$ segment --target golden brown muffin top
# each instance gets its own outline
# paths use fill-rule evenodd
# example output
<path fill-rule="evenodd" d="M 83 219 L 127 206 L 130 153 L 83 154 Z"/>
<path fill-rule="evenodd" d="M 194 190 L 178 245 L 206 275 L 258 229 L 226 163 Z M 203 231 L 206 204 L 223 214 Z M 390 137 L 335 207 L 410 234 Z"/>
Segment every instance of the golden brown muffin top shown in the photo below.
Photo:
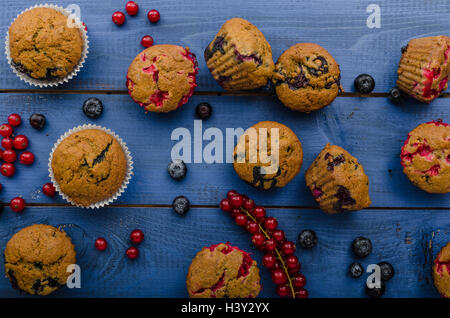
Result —
<path fill-rule="evenodd" d="M 444 246 L 438 254 L 434 262 L 433 269 L 433 277 L 435 286 L 438 291 L 443 297 L 450 298 L 450 242 Z"/>

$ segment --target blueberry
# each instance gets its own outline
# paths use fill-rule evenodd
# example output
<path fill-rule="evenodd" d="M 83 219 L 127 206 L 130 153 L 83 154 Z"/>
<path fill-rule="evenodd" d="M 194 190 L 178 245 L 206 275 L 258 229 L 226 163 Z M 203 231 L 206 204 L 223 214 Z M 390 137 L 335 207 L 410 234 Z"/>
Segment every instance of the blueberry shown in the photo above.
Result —
<path fill-rule="evenodd" d="M 168 166 L 168 172 L 171 177 L 176 180 L 180 180 L 184 178 L 187 172 L 187 168 L 184 162 L 185 161 L 183 161 L 179 159 L 174 159 L 176 160 L 171 161 Z"/>
<path fill-rule="evenodd" d="M 300 244 L 303 248 L 308 249 L 312 248 L 316 245 L 318 240 L 317 237 L 316 233 L 312 230 L 304 230 L 299 234 L 298 239 L 298 244 Z"/>
<path fill-rule="evenodd" d="M 378 265 L 380 266 L 381 278 L 382 281 L 387 281 L 391 279 L 394 276 L 395 272 L 393 267 L 390 263 L 386 262 L 380 262 Z"/>
<path fill-rule="evenodd" d="M 370 240 L 366 238 L 362 237 L 357 237 L 352 243 L 352 250 L 355 255 L 361 258 L 367 257 L 372 251 L 372 244 Z"/>
<path fill-rule="evenodd" d="M 29 120 L 30 124 L 34 129 L 41 130 L 45 127 L 46 121 L 46 119 L 44 115 L 34 113 L 36 114 L 32 114 Z"/>
<path fill-rule="evenodd" d="M 198 117 L 202 119 L 206 119 L 209 118 L 212 114 L 212 108 L 210 104 L 205 102 L 201 102 L 203 103 L 199 103 L 196 107 L 196 113 Z"/>
<path fill-rule="evenodd" d="M 190 203 L 188 199 L 184 196 L 177 196 L 173 201 L 172 206 L 175 212 L 180 215 L 183 216 L 189 211 L 190 207 Z"/>
<path fill-rule="evenodd" d="M 396 87 L 393 87 L 389 92 L 388 98 L 392 103 L 399 104 L 403 101 L 404 97 L 401 91 Z"/>
<path fill-rule="evenodd" d="M 355 78 L 354 83 L 355 88 L 359 93 L 363 94 L 367 94 L 373 91 L 373 90 L 375 86 L 375 80 L 370 75 L 366 74 L 362 74 Z"/>
<path fill-rule="evenodd" d="M 83 111 L 85 115 L 91 118 L 96 118 L 100 117 L 103 111 L 103 106 L 102 102 L 98 98 L 92 97 L 86 100 L 83 104 Z"/>
<path fill-rule="evenodd" d="M 356 262 L 353 262 L 349 267 L 349 272 L 350 276 L 354 278 L 358 278 L 363 274 L 364 270 L 361 264 Z"/>
<path fill-rule="evenodd" d="M 377 287 L 369 288 L 366 283 L 366 285 L 365 290 L 367 295 L 373 298 L 378 298 L 382 296 L 384 294 L 385 290 L 385 283 L 382 281 L 380 281 L 380 286 L 378 289 Z"/>

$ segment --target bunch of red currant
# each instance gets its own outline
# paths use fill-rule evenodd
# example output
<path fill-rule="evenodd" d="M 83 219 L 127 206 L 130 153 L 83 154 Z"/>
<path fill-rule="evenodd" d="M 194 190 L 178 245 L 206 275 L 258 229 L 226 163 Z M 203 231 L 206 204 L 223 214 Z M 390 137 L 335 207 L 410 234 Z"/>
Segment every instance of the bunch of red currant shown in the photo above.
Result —
<path fill-rule="evenodd" d="M 277 286 L 277 294 L 281 297 L 304 298 L 308 297 L 308 292 L 304 287 L 306 284 L 306 279 L 300 272 L 301 265 L 296 255 L 294 255 L 296 248 L 295 244 L 291 241 L 286 240 L 284 231 L 278 229 L 278 223 L 275 217 L 267 217 L 265 208 L 261 206 L 255 206 L 255 202 L 246 196 L 240 194 L 234 190 L 230 190 L 227 194 L 227 198 L 220 201 L 220 208 L 231 215 L 234 219 L 237 225 L 245 228 L 248 232 L 252 234 L 252 242 L 254 246 L 265 253 L 262 259 L 262 265 L 271 271 L 272 280 Z"/>

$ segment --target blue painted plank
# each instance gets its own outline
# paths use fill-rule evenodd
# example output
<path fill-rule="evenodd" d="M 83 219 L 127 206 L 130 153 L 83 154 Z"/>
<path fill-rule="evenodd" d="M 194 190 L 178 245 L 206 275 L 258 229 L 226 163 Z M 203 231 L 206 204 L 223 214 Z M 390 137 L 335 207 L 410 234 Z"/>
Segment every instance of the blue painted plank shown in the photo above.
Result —
<path fill-rule="evenodd" d="M 158 44 L 167 43 L 188 46 L 198 56 L 200 71 L 198 79 L 199 91 L 222 90 L 211 77 L 203 59 L 203 51 L 224 22 L 228 19 L 237 16 L 250 20 L 264 33 L 273 50 L 274 61 L 290 46 L 298 42 L 315 42 L 325 47 L 335 58 L 341 66 L 342 83 L 346 91 L 353 91 L 353 79 L 360 73 L 370 73 L 376 80 L 376 92 L 386 92 L 395 84 L 397 67 L 400 56 L 400 49 L 410 38 L 443 34 L 450 35 L 449 5 L 447 0 L 420 1 L 397 1 L 381 0 L 376 2 L 381 7 L 381 28 L 370 29 L 365 25 L 369 15 L 366 11 L 369 1 L 346 0 L 332 1 L 315 0 L 311 1 L 288 1 L 279 0 L 263 1 L 251 0 L 243 2 L 238 0 L 226 1 L 212 0 L 200 0 L 193 2 L 181 2 L 177 0 L 151 1 L 139 0 L 140 12 L 136 17 L 127 17 L 127 23 L 119 28 L 111 22 L 111 14 L 118 9 L 124 11 L 124 0 L 111 0 L 100 4 L 95 1 L 79 0 L 82 18 L 89 28 L 90 52 L 85 66 L 76 79 L 61 87 L 68 89 L 91 89 L 124 90 L 126 73 L 130 62 L 142 49 L 140 42 L 141 37 L 146 34 L 152 35 Z M 20 0 L 7 3 L 1 13 L 3 23 L 0 28 L 0 34 L 6 34 L 9 25 L 19 12 L 35 3 L 28 0 Z M 5 58 L 1 58 L 0 63 L 2 74 L 0 81 L 0 89 L 30 88 L 26 84 L 20 81 L 9 68 Z M 155 25 L 151 25 L 146 18 L 146 12 L 153 8 L 159 9 L 162 19 Z M 70 0 L 64 0 L 57 3 L 64 6 L 74 3 Z"/>
<path fill-rule="evenodd" d="M 63 225 L 73 240 L 78 254 L 77 262 L 81 268 L 82 289 L 63 288 L 52 297 L 187 297 L 185 279 L 191 260 L 202 247 L 228 241 L 253 254 L 254 259 L 261 265 L 262 253 L 251 248 L 250 236 L 236 225 L 230 217 L 218 209 L 192 209 L 184 218 L 177 215 L 169 208 L 109 208 L 95 212 L 68 207 L 64 208 L 33 207 L 26 209 L 20 216 L 6 209 L 0 217 L 3 226 L 0 230 L 0 248 L 4 249 L 7 240 L 18 230 L 33 223 L 47 223 L 53 225 Z M 432 261 L 439 250 L 449 239 L 450 217 L 447 211 L 410 211 L 406 210 L 392 211 L 381 210 L 336 216 L 328 216 L 313 210 L 292 210 L 269 209 L 268 214 L 277 217 L 281 228 L 285 231 L 288 239 L 295 240 L 300 231 L 306 228 L 316 230 L 319 239 L 318 244 L 313 250 L 298 249 L 296 253 L 302 264 L 302 271 L 307 279 L 307 287 L 312 297 L 364 297 L 364 284 L 368 274 L 358 279 L 352 279 L 346 273 L 348 265 L 355 261 L 360 261 L 364 266 L 386 260 L 394 266 L 396 273 L 393 279 L 387 283 L 386 297 L 438 297 L 433 286 L 430 271 Z M 145 240 L 139 247 L 141 253 L 139 259 L 130 262 L 124 254 L 130 244 L 128 238 L 133 228 L 141 228 L 145 234 Z M 370 238 L 373 244 L 373 253 L 363 260 L 357 260 L 352 254 L 350 246 L 353 239 L 361 235 Z M 260 297 L 275 297 L 275 287 L 270 280 L 268 271 L 260 266 L 263 288 Z M 20 293 L 11 288 L 7 279 L 0 275 L 0 297 L 19 297 Z M 110 245 L 104 253 L 94 249 L 94 239 L 100 236 L 105 237 Z M 0 267 L 0 273 L 4 271 L 3 261 Z"/>
<path fill-rule="evenodd" d="M 304 172 L 327 142 L 342 146 L 359 159 L 369 177 L 372 207 L 450 207 L 450 195 L 431 195 L 413 186 L 403 174 L 399 158 L 400 150 L 409 131 L 422 122 L 440 118 L 448 122 L 448 100 L 442 97 L 426 107 L 413 101 L 400 107 L 389 104 L 386 98 L 339 98 L 329 107 L 308 115 L 291 111 L 284 107 L 272 97 L 195 96 L 187 105 L 170 114 L 146 114 L 125 95 L 97 95 L 105 104 L 105 112 L 99 120 L 89 120 L 81 111 L 82 102 L 90 95 L 10 94 L 0 94 L 4 122 L 8 113 L 17 112 L 23 116 L 25 123 L 16 131 L 30 136 L 32 150 L 38 158 L 32 167 L 18 166 L 18 173 L 12 178 L 0 177 L 4 189 L 0 194 L 0 200 L 8 201 L 14 196 L 23 195 L 27 202 L 34 203 L 63 202 L 59 199 L 49 199 L 39 192 L 40 187 L 48 180 L 47 174 L 48 155 L 54 143 L 64 132 L 80 124 L 95 123 L 110 128 L 122 137 L 131 150 L 135 163 L 135 174 L 127 190 L 116 203 L 123 204 L 170 204 L 175 196 L 183 194 L 190 198 L 192 204 L 205 205 L 216 205 L 229 189 L 235 188 L 250 195 L 260 204 L 275 206 L 316 206 L 304 182 Z M 212 118 L 203 122 L 203 130 L 212 127 L 218 127 L 225 136 L 226 128 L 247 128 L 257 122 L 265 120 L 278 121 L 293 129 L 303 144 L 304 162 L 300 173 L 287 187 L 268 192 L 262 192 L 252 188 L 239 179 L 231 164 L 218 164 L 194 163 L 188 164 L 188 176 L 179 183 L 169 177 L 166 168 L 171 156 L 171 148 L 177 142 L 171 140 L 172 130 L 181 127 L 188 128 L 193 137 L 195 104 L 205 101 L 211 103 L 214 109 Z M 49 121 L 44 131 L 38 132 L 32 129 L 26 121 L 33 112 L 43 113 Z"/>

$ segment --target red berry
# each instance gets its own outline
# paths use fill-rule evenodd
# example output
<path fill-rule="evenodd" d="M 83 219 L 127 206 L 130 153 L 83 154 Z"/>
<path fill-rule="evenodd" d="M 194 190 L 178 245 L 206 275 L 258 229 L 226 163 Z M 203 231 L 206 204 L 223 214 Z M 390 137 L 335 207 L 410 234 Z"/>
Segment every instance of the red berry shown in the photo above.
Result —
<path fill-rule="evenodd" d="M 239 194 L 238 192 L 234 190 L 230 190 L 229 192 L 228 190 L 227 197 L 229 200 L 234 196 Z"/>
<path fill-rule="evenodd" d="M 125 14 L 119 11 L 115 11 L 112 16 L 112 20 L 116 25 L 120 25 L 124 24 L 125 20 Z"/>
<path fill-rule="evenodd" d="M 137 14 L 139 10 L 139 7 L 137 3 L 133 1 L 128 1 L 125 6 L 127 13 L 131 16 L 133 16 Z"/>
<path fill-rule="evenodd" d="M 160 18 L 160 14 L 157 10 L 153 9 L 149 11 L 147 15 L 150 22 L 154 23 L 158 22 Z"/>
<path fill-rule="evenodd" d="M 141 244 L 144 239 L 144 234 L 140 229 L 136 229 L 132 231 L 130 235 L 130 240 L 135 244 Z"/>
<path fill-rule="evenodd" d="M 107 242 L 104 238 L 100 237 L 96 239 L 95 244 L 95 248 L 100 251 L 104 251 L 107 247 Z"/>
<path fill-rule="evenodd" d="M 288 256 L 294 254 L 296 247 L 294 243 L 290 241 L 286 241 L 282 243 L 281 248 L 284 255 Z"/>
<path fill-rule="evenodd" d="M 14 212 L 18 213 L 23 211 L 25 207 L 25 203 L 24 199 L 20 197 L 15 197 L 17 198 L 13 198 L 10 202 L 10 207 Z"/>
<path fill-rule="evenodd" d="M 272 281 L 277 285 L 283 285 L 287 283 L 288 279 L 286 273 L 282 270 L 280 269 L 276 269 L 272 271 Z"/>
<path fill-rule="evenodd" d="M 154 42 L 153 38 L 149 35 L 146 35 L 142 37 L 141 41 L 141 45 L 147 48 L 152 46 Z"/>
<path fill-rule="evenodd" d="M 15 161 L 17 157 L 16 152 L 14 150 L 10 149 L 7 149 L 3 151 L 3 160 L 8 163 L 11 163 Z"/>
<path fill-rule="evenodd" d="M 254 234 L 258 232 L 259 232 L 259 227 L 258 223 L 257 223 L 254 221 L 248 221 L 246 227 L 248 232 L 252 234 Z"/>
<path fill-rule="evenodd" d="M 244 200 L 243 207 L 248 211 L 254 210 L 253 209 L 255 205 L 254 201 L 252 199 L 246 198 L 248 199 Z"/>
<path fill-rule="evenodd" d="M 223 199 L 220 203 L 220 208 L 223 209 L 221 210 L 225 212 L 229 212 L 231 211 L 231 207 L 230 203 L 228 199 Z"/>
<path fill-rule="evenodd" d="M 234 217 L 234 218 L 237 225 L 241 226 L 245 226 L 247 223 L 247 217 L 244 213 L 240 213 L 238 214 Z"/>
<path fill-rule="evenodd" d="M 20 163 L 27 165 L 32 165 L 35 159 L 34 154 L 28 151 L 26 151 L 21 154 L 19 158 Z"/>
<path fill-rule="evenodd" d="M 5 149 L 12 149 L 14 145 L 13 139 L 10 138 L 10 137 L 7 137 L 3 138 L 1 142 L 1 146 Z"/>
<path fill-rule="evenodd" d="M 0 184 L 0 192 L 2 189 L 2 184 Z M 0 207 L 0 209 L 1 209 L 1 208 Z"/>
<path fill-rule="evenodd" d="M 291 292 L 289 287 L 285 285 L 281 285 L 277 286 L 277 295 L 280 297 L 285 297 L 292 293 Z"/>
<path fill-rule="evenodd" d="M 307 298 L 308 296 L 309 295 L 307 290 L 302 288 L 303 289 L 298 290 L 295 295 L 296 298 Z"/>
<path fill-rule="evenodd" d="M 15 173 L 15 166 L 13 164 L 9 163 L 5 163 L 1 165 L 0 169 L 1 174 L 7 177 L 12 177 Z"/>
<path fill-rule="evenodd" d="M 292 278 L 292 282 L 293 286 L 297 288 L 301 288 L 305 286 L 306 284 L 306 279 L 304 275 L 300 274 L 298 274 Z"/>
<path fill-rule="evenodd" d="M 290 268 L 296 268 L 299 263 L 297 256 L 293 255 L 289 256 L 286 260 L 286 263 L 289 269 Z"/>
<path fill-rule="evenodd" d="M 243 197 L 240 195 L 235 195 L 231 197 L 230 202 L 231 206 L 235 208 L 240 208 L 242 206 L 243 202 Z"/>
<path fill-rule="evenodd" d="M 8 137 L 12 135 L 13 131 L 13 129 L 11 125 L 7 124 L 4 124 L 0 125 L 0 135 L 4 137 Z"/>
<path fill-rule="evenodd" d="M 135 247 L 131 247 L 126 250 L 126 254 L 129 259 L 135 259 L 137 258 L 139 254 L 139 250 Z"/>
<path fill-rule="evenodd" d="M 29 143 L 29 142 L 28 138 L 24 135 L 18 135 L 14 138 L 13 143 L 14 141 L 14 148 L 18 150 L 23 150 L 27 148 Z"/>
<path fill-rule="evenodd" d="M 15 127 L 20 125 L 21 123 L 21 119 L 20 115 L 14 113 L 8 116 L 8 122 L 11 126 Z"/>
<path fill-rule="evenodd" d="M 2 160 L 3 154 L 3 150 L 0 149 L 0 160 Z"/>
<path fill-rule="evenodd" d="M 265 247 L 266 251 L 270 252 L 276 249 L 276 248 L 278 244 L 278 243 L 275 239 L 271 238 L 269 239 L 267 239 L 265 243 Z"/>
<path fill-rule="evenodd" d="M 46 183 L 42 186 L 42 190 L 45 195 L 50 197 L 54 197 L 56 192 L 56 190 L 53 184 L 51 183 Z"/>
<path fill-rule="evenodd" d="M 299 273 L 301 266 L 299 262 L 296 267 L 292 268 L 288 268 L 288 270 L 289 274 L 294 275 L 298 274 L 298 271 Z"/>
<path fill-rule="evenodd" d="M 260 206 L 256 206 L 253 212 L 255 217 L 259 220 L 263 220 L 265 218 L 266 214 L 265 208 Z"/>
<path fill-rule="evenodd" d="M 259 233 L 254 233 L 252 237 L 252 243 L 257 247 L 261 247 L 264 243 L 265 239 L 263 234 Z"/>
<path fill-rule="evenodd" d="M 273 217 L 268 217 L 265 221 L 265 225 L 266 229 L 267 229 L 271 231 L 275 230 L 277 228 L 278 224 L 277 220 Z"/>
<path fill-rule="evenodd" d="M 283 242 L 285 240 L 285 236 L 284 231 L 280 230 L 275 230 L 272 235 L 272 236 L 275 240 L 279 242 Z"/>
<path fill-rule="evenodd" d="M 238 208 L 233 208 L 231 214 L 232 217 L 235 218 L 235 216 L 241 213 L 241 210 Z"/>
<path fill-rule="evenodd" d="M 270 269 L 277 263 L 277 261 L 276 257 L 272 254 L 265 254 L 262 259 L 262 263 L 265 268 Z"/>

